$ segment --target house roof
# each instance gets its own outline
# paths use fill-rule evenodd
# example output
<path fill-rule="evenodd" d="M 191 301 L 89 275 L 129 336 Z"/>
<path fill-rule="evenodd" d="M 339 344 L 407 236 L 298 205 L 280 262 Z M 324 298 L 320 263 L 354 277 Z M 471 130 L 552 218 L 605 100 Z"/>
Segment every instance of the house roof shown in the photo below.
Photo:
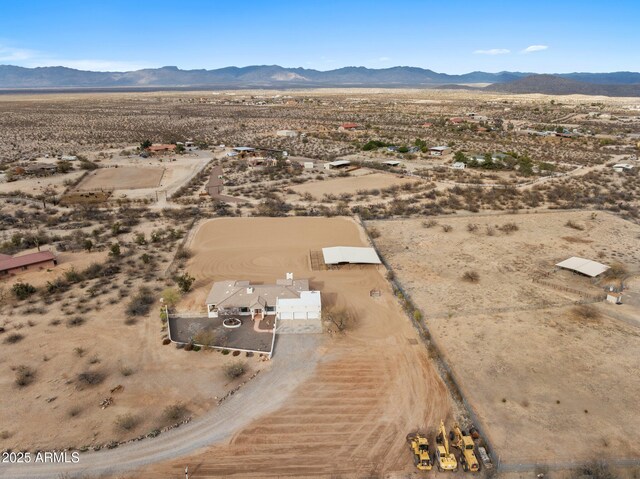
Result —
<path fill-rule="evenodd" d="M 334 166 L 345 166 L 350 164 L 351 162 L 348 160 L 335 160 L 337 161 L 329 162 L 329 165 Z"/>
<path fill-rule="evenodd" d="M 242 147 L 234 147 L 233 150 L 239 152 L 250 152 L 255 151 L 255 148 L 240 146 Z"/>
<path fill-rule="evenodd" d="M 435 146 L 437 147 L 432 147 L 428 149 L 431 151 L 444 151 L 448 149 L 451 149 L 447 146 Z"/>
<path fill-rule="evenodd" d="M 323 255 L 325 264 L 338 264 L 342 263 L 365 264 L 381 264 L 381 261 L 376 252 L 373 248 L 365 247 L 352 247 L 339 246 L 335 247 L 330 247 L 322 248 Z"/>
<path fill-rule="evenodd" d="M 298 280 L 279 280 L 274 284 L 263 285 L 252 284 L 248 281 L 239 281 L 233 280 L 217 282 L 214 283 L 206 299 L 206 304 L 214 304 L 218 307 L 226 308 L 255 307 L 259 304 L 263 307 L 268 306 L 275 306 L 278 299 L 282 299 L 287 298 L 292 299 L 300 297 L 301 292 L 309 290 L 309 283 L 307 279 L 300 279 Z"/>
<path fill-rule="evenodd" d="M 0 256 L 0 271 L 4 271 L 12 269 L 39 263 L 55 259 L 55 255 L 49 251 L 43 251 L 39 252 L 24 255 L 5 258 Z"/>
<path fill-rule="evenodd" d="M 346 129 L 349 128 L 357 128 L 359 125 L 356 123 L 348 122 L 342 124 L 341 127 Z"/>
<path fill-rule="evenodd" d="M 591 277 L 595 277 L 601 274 L 610 268 L 609 266 L 590 260 L 578 257 L 571 257 L 555 265 L 559 267 L 577 272 Z"/>

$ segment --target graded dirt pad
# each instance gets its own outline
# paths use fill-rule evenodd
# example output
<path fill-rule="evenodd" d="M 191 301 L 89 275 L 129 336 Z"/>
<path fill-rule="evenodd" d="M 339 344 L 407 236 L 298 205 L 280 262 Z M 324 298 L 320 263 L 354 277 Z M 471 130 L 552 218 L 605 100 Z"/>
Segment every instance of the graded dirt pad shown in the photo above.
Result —
<path fill-rule="evenodd" d="M 564 271 L 554 271 L 554 264 L 570 256 L 590 258 L 608 264 L 623 262 L 631 272 L 640 270 L 640 259 L 637 247 L 640 227 L 612 215 L 600 212 L 558 213 L 471 216 L 462 218 L 439 217 L 437 226 L 425 228 L 421 220 L 369 221 L 382 235 L 375 241 L 400 282 L 423 312 L 431 332 L 457 376 L 464 392 L 484 424 L 498 454 L 504 463 L 550 463 L 568 461 L 587 461 L 595 458 L 631 458 L 640 456 L 640 421 L 637 410 L 640 387 L 640 330 L 632 320 L 640 315 L 640 310 L 631 304 L 616 306 L 601 301 L 591 305 L 593 319 L 577 315 L 575 302 L 603 293 L 604 279 L 597 286 L 592 280 Z M 474 271 L 480 276 L 477 283 L 463 281 L 465 271 Z M 518 229 L 508 234 L 499 228 L 513 222 Z M 477 230 L 468 232 L 467 224 L 477 224 Z M 569 219 L 581 229 L 567 227 Z M 442 225 L 452 226 L 451 232 L 444 232 Z"/>
<path fill-rule="evenodd" d="M 100 168 L 90 172 L 87 176 L 76 188 L 79 191 L 83 191 L 105 189 L 136 189 L 153 188 L 159 185 L 164 172 L 164 168 L 155 168 L 120 167 L 116 168 Z"/>
<path fill-rule="evenodd" d="M 189 463 L 190 472 L 198 477 L 334 477 L 338 473 L 347 478 L 410 471 L 414 468 L 405 440 L 406 433 L 418 428 L 432 431 L 438 421 L 450 415 L 449 397 L 415 331 L 401 310 L 382 274 L 374 269 L 311 272 L 308 258 L 309 250 L 336 244 L 357 246 L 365 244 L 359 230 L 351 220 L 340 218 L 236 218 L 213 220 L 203 224 L 190 245 L 194 255 L 186 269 L 197 278 L 196 289 L 180 307 L 186 308 L 190 302 L 201 304 L 212 281 L 233 278 L 271 282 L 289 272 L 300 278 L 310 278 L 312 286 L 322 290 L 323 311 L 335 306 L 349 308 L 360 318 L 357 328 L 343 336 L 324 335 L 322 349 L 323 356 L 313 376 L 295 389 L 278 410 L 255 421 L 235 435 L 230 443 L 214 446 L 197 455 L 154 467 L 134 476 L 154 478 L 179 475 Z M 370 296 L 370 289 L 380 289 L 383 295 L 375 298 Z"/>
<path fill-rule="evenodd" d="M 362 190 L 384 189 L 393 186 L 400 186 L 416 182 L 414 180 L 387 173 L 372 173 L 368 174 L 361 174 L 307 183 L 291 187 L 294 191 L 300 194 L 310 193 L 312 195 L 319 198 L 326 194 L 332 194 L 337 195 L 345 193 L 348 194 L 354 194 Z"/>

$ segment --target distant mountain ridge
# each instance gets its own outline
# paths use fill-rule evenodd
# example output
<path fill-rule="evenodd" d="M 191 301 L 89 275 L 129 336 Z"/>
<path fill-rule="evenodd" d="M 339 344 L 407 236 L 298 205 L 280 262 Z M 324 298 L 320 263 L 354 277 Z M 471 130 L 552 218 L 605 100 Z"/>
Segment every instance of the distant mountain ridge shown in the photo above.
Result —
<path fill-rule="evenodd" d="M 515 93 L 537 93 L 555 95 L 579 94 L 588 95 L 616 96 L 631 97 L 640 97 L 640 83 L 630 84 L 615 84 L 589 83 L 568 78 L 556 75 L 531 75 L 506 83 L 498 83 L 487 86 L 484 90 L 496 92 Z"/>
<path fill-rule="evenodd" d="M 531 73 L 506 71 L 495 73 L 476 71 L 459 75 L 452 75 L 422 68 L 402 66 L 380 69 L 371 69 L 364 67 L 347 67 L 326 71 L 301 68 L 286 68 L 275 65 L 265 65 L 241 67 L 228 67 L 211 70 L 200 69 L 192 70 L 182 70 L 174 66 L 123 72 L 101 72 L 85 71 L 64 67 L 49 67 L 27 68 L 10 65 L 0 65 L 0 89 L 110 88 L 162 88 L 211 87 L 216 88 L 289 87 L 430 87 L 446 85 L 491 83 L 490 91 L 502 91 L 491 88 L 501 84 L 512 84 L 535 88 L 531 81 L 520 84 L 515 82 L 528 78 L 544 77 L 534 81 L 548 81 L 547 76 L 572 81 L 575 88 L 583 84 L 604 86 L 597 91 L 608 90 L 613 84 L 618 86 L 640 84 L 640 72 L 587 73 L 572 73 L 553 75 L 538 75 Z M 620 88 L 622 92 L 628 89 Z"/>

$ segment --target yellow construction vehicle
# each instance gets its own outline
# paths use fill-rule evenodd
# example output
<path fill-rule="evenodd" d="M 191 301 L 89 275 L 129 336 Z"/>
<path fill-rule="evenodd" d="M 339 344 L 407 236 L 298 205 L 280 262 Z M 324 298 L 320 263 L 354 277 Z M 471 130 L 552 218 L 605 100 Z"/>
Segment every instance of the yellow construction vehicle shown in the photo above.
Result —
<path fill-rule="evenodd" d="M 441 421 L 438 433 L 436 437 L 436 459 L 439 472 L 440 471 L 451 471 L 456 472 L 458 468 L 457 460 L 454 454 L 450 451 L 448 438 L 447 437 L 444 422 Z"/>
<path fill-rule="evenodd" d="M 429 445 L 427 437 L 418 433 L 407 435 L 407 441 L 409 444 L 414 457 L 414 463 L 418 470 L 428 471 L 432 470 L 432 461 L 430 456 Z"/>
<path fill-rule="evenodd" d="M 474 451 L 474 443 L 472 437 L 460 429 L 459 425 L 455 423 L 453 428 L 450 432 L 451 445 L 461 451 L 460 463 L 464 471 L 477 472 L 480 470 L 480 465 Z"/>

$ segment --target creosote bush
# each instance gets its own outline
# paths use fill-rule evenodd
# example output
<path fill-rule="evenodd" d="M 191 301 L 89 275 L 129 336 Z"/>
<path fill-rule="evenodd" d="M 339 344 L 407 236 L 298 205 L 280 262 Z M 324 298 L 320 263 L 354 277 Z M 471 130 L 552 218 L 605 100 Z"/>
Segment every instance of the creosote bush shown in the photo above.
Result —
<path fill-rule="evenodd" d="M 466 271 L 463 275 L 462 279 L 467 282 L 474 283 L 475 283 L 479 282 L 480 276 L 479 278 L 479 274 L 475 271 Z"/>
<path fill-rule="evenodd" d="M 246 371 L 246 363 L 242 361 L 238 361 L 236 362 L 230 363 L 225 366 L 224 371 L 227 378 L 231 380 L 236 379 L 243 375 Z"/>

